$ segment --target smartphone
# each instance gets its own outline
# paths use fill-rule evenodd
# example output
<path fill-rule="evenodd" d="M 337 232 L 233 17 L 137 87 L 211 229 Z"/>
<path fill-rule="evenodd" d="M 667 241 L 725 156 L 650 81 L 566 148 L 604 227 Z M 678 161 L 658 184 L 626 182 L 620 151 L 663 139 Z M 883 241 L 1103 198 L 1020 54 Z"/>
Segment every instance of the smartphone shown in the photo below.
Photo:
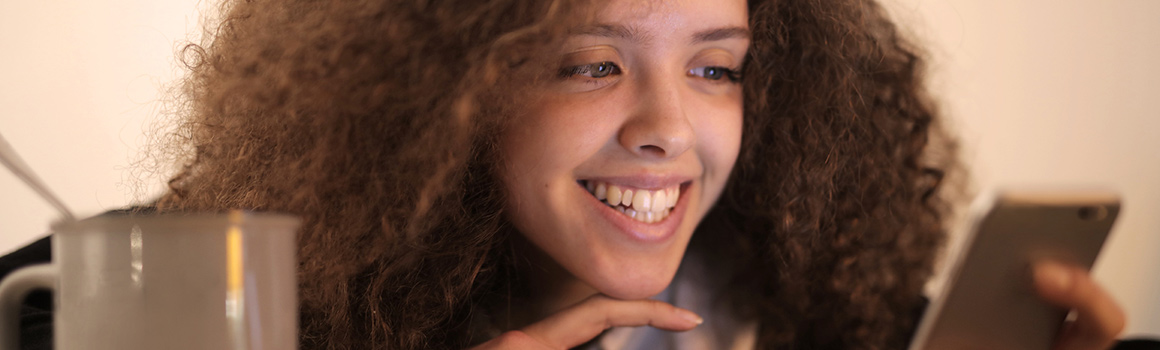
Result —
<path fill-rule="evenodd" d="M 1080 191 L 1072 190 L 1023 191 L 1019 190 L 1000 190 L 984 195 L 974 202 L 967 220 L 965 249 L 954 261 L 942 293 L 934 296 L 925 312 L 910 346 L 909 350 L 944 350 L 967 349 L 1010 350 L 1049 350 L 1069 311 L 1050 305 L 1038 299 L 1032 283 L 1031 266 L 1036 261 L 1050 259 L 1090 269 L 1100 251 L 1120 209 L 1120 198 L 1115 192 L 1099 190 Z"/>

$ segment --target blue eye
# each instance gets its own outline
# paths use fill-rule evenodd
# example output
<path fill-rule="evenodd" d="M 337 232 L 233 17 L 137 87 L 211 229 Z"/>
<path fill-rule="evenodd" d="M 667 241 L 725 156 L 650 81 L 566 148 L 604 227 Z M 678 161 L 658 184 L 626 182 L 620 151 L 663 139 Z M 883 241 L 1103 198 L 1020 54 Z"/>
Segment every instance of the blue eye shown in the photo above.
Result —
<path fill-rule="evenodd" d="M 608 76 L 621 74 L 621 68 L 612 62 L 605 61 L 605 62 L 569 67 L 564 68 L 560 70 L 560 76 L 564 78 L 572 77 L 580 75 L 592 78 L 603 78 Z"/>
<path fill-rule="evenodd" d="M 731 82 L 738 82 L 742 79 L 740 73 L 736 70 L 718 66 L 708 66 L 704 67 L 700 67 L 692 69 L 688 72 L 690 76 L 696 76 L 713 81 L 719 81 L 723 78 L 727 78 Z"/>

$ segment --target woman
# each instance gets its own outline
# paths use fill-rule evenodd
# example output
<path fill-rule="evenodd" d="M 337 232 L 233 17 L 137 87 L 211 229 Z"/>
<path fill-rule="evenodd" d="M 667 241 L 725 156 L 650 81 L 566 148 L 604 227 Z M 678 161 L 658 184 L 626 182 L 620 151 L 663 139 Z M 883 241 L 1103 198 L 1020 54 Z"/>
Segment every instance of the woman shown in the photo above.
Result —
<path fill-rule="evenodd" d="M 222 23 L 203 46 L 189 46 L 185 58 L 193 71 L 184 86 L 189 108 L 173 145 L 186 164 L 157 206 L 163 211 L 239 208 L 288 212 L 305 218 L 301 239 L 302 349 L 553 348 L 607 344 L 613 339 L 662 339 L 676 335 L 640 329 L 600 334 L 608 327 L 645 325 L 692 334 L 710 346 L 821 349 L 896 349 L 905 346 L 924 301 L 920 294 L 943 236 L 942 220 L 948 204 L 939 191 L 941 175 L 951 163 L 931 104 L 924 94 L 918 56 L 874 3 L 862 1 L 629 1 L 252 1 L 226 3 Z M 1081 311 L 1073 330 L 1058 343 L 1065 349 L 1106 349 L 1124 322 L 1115 304 L 1079 269 L 1043 263 L 1035 275 L 1044 299 Z"/>

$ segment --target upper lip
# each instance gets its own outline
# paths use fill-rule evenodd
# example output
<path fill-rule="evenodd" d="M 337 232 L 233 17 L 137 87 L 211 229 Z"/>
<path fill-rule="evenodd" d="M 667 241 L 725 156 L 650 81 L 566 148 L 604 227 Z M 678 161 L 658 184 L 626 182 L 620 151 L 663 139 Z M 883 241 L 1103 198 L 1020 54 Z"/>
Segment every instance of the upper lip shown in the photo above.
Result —
<path fill-rule="evenodd" d="M 643 175 L 619 176 L 602 176 L 581 178 L 578 180 L 587 181 L 597 181 L 619 186 L 633 188 L 648 190 L 659 190 L 683 184 L 687 182 L 691 181 L 695 178 L 690 176 L 671 174 L 645 174 Z"/>

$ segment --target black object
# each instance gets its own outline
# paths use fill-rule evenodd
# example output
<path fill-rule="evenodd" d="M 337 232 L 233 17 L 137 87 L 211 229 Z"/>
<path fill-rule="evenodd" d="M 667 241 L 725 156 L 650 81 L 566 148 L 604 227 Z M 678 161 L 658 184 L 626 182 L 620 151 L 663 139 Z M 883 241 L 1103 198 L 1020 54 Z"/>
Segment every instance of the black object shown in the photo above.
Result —
<path fill-rule="evenodd" d="M 21 312 L 21 323 L 20 343 L 22 350 L 53 350 L 53 314 L 53 299 L 50 291 L 42 290 L 35 290 L 26 297 Z M 13 271 L 25 266 L 51 262 L 51 236 L 46 236 L 18 250 L 0 258 L 0 280 Z"/>
<path fill-rule="evenodd" d="M 1112 350 L 1160 350 L 1160 340 L 1152 339 L 1144 339 L 1131 339 L 1120 341 Z"/>

